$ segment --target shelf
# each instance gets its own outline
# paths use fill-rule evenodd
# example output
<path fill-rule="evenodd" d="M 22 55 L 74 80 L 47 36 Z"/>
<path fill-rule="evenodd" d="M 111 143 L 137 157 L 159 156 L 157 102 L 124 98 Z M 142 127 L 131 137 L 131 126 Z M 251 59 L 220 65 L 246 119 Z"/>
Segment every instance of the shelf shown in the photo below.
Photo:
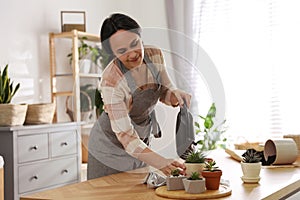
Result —
<path fill-rule="evenodd" d="M 91 74 L 79 73 L 80 78 L 81 77 L 92 78 L 101 78 L 101 74 L 97 74 L 95 73 Z"/>
<path fill-rule="evenodd" d="M 88 38 L 86 40 L 94 42 L 100 42 L 100 38 L 99 35 L 83 32 L 75 30 L 72 31 L 68 32 L 54 33 L 50 33 L 50 36 L 54 38 L 70 38 L 70 39 L 74 37 L 80 37 L 78 38 L 84 37 Z"/>
<path fill-rule="evenodd" d="M 50 70 L 51 91 L 52 93 L 51 98 L 52 102 L 57 102 L 57 104 L 62 104 L 64 100 L 63 99 L 59 100 L 56 98 L 59 96 L 73 96 L 72 102 L 73 106 L 72 111 L 73 117 L 75 122 L 81 122 L 81 105 L 80 100 L 81 88 L 81 84 L 84 84 L 92 79 L 95 80 L 95 85 L 98 86 L 101 75 L 95 71 L 90 71 L 93 73 L 81 73 L 84 71 L 80 71 L 80 64 L 78 48 L 80 47 L 81 39 L 84 38 L 83 40 L 93 43 L 100 43 L 100 39 L 99 35 L 95 34 L 88 33 L 74 30 L 68 32 L 52 33 L 54 32 L 49 33 L 49 38 Z M 57 61 L 56 48 L 57 48 L 56 43 L 59 41 L 64 40 L 70 40 L 72 47 L 72 52 L 73 59 L 71 64 L 71 68 L 66 69 L 66 66 L 59 63 L 58 65 Z M 58 113 L 56 108 L 56 114 L 53 122 L 57 122 L 57 119 L 64 118 L 66 114 L 62 110 L 62 105 L 57 105 L 57 108 L 61 108 Z M 85 125 L 81 124 L 85 127 L 89 127 L 92 125 Z M 64 89 L 67 90 L 73 90 L 71 91 L 60 91 Z M 71 85 L 72 82 L 72 89 L 70 89 Z"/>
<path fill-rule="evenodd" d="M 70 77 L 74 75 L 72 73 L 68 73 L 66 74 L 57 74 L 53 75 L 54 79 L 56 77 Z"/>
<path fill-rule="evenodd" d="M 71 91 L 66 91 L 62 92 L 53 92 L 53 95 L 58 96 L 72 96 L 73 94 L 73 92 Z"/>

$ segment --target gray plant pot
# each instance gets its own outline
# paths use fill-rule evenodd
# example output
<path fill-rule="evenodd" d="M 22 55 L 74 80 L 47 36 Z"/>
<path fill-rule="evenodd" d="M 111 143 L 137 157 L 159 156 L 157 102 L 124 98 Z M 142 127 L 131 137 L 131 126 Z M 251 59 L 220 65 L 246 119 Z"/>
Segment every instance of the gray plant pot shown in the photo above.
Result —
<path fill-rule="evenodd" d="M 167 190 L 184 190 L 183 179 L 187 177 L 185 176 L 180 176 L 176 177 L 167 177 L 166 180 Z"/>
<path fill-rule="evenodd" d="M 184 188 L 187 193 L 195 194 L 202 193 L 206 191 L 205 182 L 205 178 L 202 178 L 202 180 L 189 180 L 186 178 L 184 179 L 183 180 Z"/>

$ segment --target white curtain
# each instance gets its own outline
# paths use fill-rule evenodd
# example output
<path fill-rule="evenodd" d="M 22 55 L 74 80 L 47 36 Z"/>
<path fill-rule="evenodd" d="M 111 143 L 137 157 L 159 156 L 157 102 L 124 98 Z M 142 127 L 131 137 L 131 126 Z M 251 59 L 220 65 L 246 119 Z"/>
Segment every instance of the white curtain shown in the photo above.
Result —
<path fill-rule="evenodd" d="M 223 121 L 225 110 L 225 98 L 223 84 L 218 72 L 213 62 L 209 56 L 193 38 L 194 36 L 194 14 L 193 12 L 194 2 L 192 1 L 172 0 L 166 0 L 166 6 L 168 22 L 170 44 L 173 64 L 173 68 L 175 72 L 176 84 L 179 88 L 189 92 L 192 94 L 192 101 L 191 110 L 195 117 L 200 114 L 205 116 L 212 102 L 214 101 L 218 110 L 217 115 L 217 122 Z M 196 117 L 194 121 L 198 121 Z"/>
<path fill-rule="evenodd" d="M 189 27 L 179 31 L 187 31 L 190 37 L 205 50 L 215 65 L 222 79 L 226 98 L 226 111 L 225 115 L 229 126 L 228 132 L 234 142 L 242 136 L 249 141 L 263 141 L 270 137 L 280 137 L 285 134 L 300 134 L 297 117 L 300 109 L 300 96 L 298 90 L 300 83 L 299 74 L 300 60 L 298 55 L 300 46 L 300 11 L 300 2 L 296 0 L 206 0 L 178 1 L 166 0 L 167 16 L 170 21 L 176 21 L 168 27 L 174 28 L 174 24 L 180 17 L 180 21 L 185 20 L 185 26 Z M 177 3 L 188 4 L 183 12 L 179 12 L 168 5 Z M 196 104 L 202 104 L 201 99 L 196 99 Z M 198 84 L 190 86 L 196 90 Z M 193 73 L 185 76 L 193 77 Z"/>

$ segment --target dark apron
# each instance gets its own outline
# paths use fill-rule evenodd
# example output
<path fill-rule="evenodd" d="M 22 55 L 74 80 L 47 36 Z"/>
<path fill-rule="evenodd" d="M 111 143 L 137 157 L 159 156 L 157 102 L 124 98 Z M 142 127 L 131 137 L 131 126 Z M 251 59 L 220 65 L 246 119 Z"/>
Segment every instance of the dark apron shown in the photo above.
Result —
<path fill-rule="evenodd" d="M 124 171 L 127 171 L 146 166 L 145 163 L 129 155 L 124 149 L 122 145 L 117 138 L 111 127 L 110 121 L 107 113 L 103 112 L 92 129 L 89 140 L 88 176 L 89 179 L 107 175 Z M 136 86 L 135 82 L 132 77 L 130 71 L 125 68 L 121 62 L 118 63 L 120 68 L 126 79 L 132 94 L 132 106 L 129 114 L 131 121 L 141 140 L 143 140 L 148 146 L 150 142 L 150 136 L 151 132 L 155 137 L 160 137 L 161 135 L 160 129 L 155 116 L 155 112 L 154 108 L 160 97 L 162 92 L 162 87 L 161 87 L 159 74 L 157 69 L 146 55 L 144 59 L 148 68 L 147 72 L 150 71 L 156 83 L 142 90 Z"/>

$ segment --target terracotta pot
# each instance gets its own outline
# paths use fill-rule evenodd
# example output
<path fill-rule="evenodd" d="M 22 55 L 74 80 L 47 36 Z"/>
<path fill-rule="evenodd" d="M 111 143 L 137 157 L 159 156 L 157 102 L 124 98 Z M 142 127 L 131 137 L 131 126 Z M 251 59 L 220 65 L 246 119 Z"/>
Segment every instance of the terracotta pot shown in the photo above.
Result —
<path fill-rule="evenodd" d="M 222 171 L 221 170 L 209 171 L 204 171 L 206 170 L 202 171 L 202 175 L 205 179 L 205 182 L 207 190 L 217 190 L 219 189 L 220 181 L 222 175 Z"/>
<path fill-rule="evenodd" d="M 185 176 L 180 176 L 176 177 L 167 177 L 166 180 L 167 190 L 171 191 L 172 190 L 184 190 L 183 179 L 187 177 Z"/>
<path fill-rule="evenodd" d="M 203 178 L 200 180 L 189 180 L 186 178 L 182 180 L 184 185 L 184 188 L 187 193 L 196 194 L 201 193 L 206 191 L 205 182 L 205 178 Z"/>

